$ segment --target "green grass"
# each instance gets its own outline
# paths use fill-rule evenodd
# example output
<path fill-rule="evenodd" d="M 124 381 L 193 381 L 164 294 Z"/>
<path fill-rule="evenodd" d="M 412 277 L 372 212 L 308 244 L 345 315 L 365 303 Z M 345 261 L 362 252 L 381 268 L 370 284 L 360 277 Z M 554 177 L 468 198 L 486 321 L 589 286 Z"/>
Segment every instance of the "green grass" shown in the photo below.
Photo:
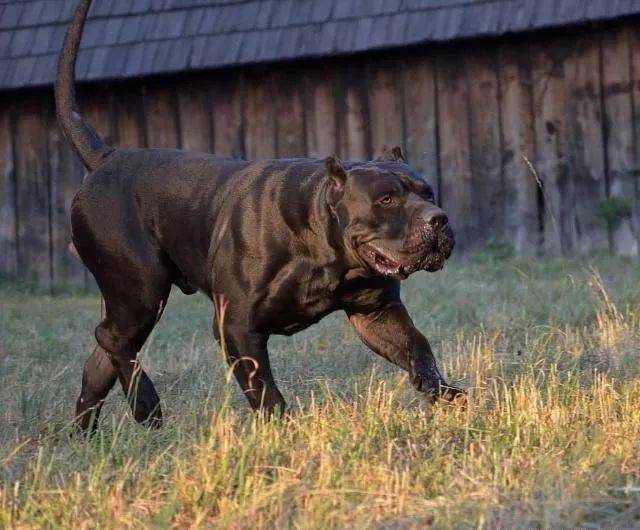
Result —
<path fill-rule="evenodd" d="M 228 375 L 211 335 L 212 307 L 204 297 L 173 294 L 165 315 L 140 356 L 161 395 L 166 421 L 164 429 L 150 433 L 133 422 L 118 387 L 107 400 L 99 433 L 90 440 L 69 438 L 83 362 L 93 346 L 93 331 L 101 313 L 97 294 L 60 292 L 53 295 L 0 279 L 0 527 L 155 528 L 412 528 L 625 527 L 640 527 L 640 268 L 637 261 L 599 257 L 572 260 L 496 259 L 483 254 L 468 263 L 453 262 L 441 274 L 419 274 L 404 284 L 403 297 L 417 325 L 426 332 L 449 379 L 471 389 L 468 407 L 440 405 L 431 408 L 411 388 L 405 376 L 362 346 L 340 313 L 289 339 L 274 337 L 269 345 L 276 378 L 293 412 L 289 419 L 263 424 L 253 416 Z"/>

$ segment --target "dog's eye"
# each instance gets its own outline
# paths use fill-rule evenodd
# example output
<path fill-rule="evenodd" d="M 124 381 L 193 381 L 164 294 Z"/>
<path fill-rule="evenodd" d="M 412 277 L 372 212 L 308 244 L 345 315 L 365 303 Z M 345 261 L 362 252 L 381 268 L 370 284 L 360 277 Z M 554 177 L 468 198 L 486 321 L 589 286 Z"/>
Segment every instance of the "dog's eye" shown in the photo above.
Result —
<path fill-rule="evenodd" d="M 394 201 L 393 197 L 390 195 L 386 195 L 377 201 L 379 205 L 380 204 L 386 206 L 391 205 Z"/>

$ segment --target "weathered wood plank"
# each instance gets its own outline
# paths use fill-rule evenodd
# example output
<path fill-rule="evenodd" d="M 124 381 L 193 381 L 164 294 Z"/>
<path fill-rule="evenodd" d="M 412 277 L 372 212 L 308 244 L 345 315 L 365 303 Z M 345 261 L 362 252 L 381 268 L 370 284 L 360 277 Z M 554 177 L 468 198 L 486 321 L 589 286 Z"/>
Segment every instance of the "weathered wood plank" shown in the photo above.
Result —
<path fill-rule="evenodd" d="M 246 77 L 244 86 L 245 90 L 243 116 L 246 155 L 249 160 L 272 158 L 276 156 L 276 120 L 274 102 L 275 96 L 272 76 L 267 74 L 254 74 Z"/>
<path fill-rule="evenodd" d="M 17 194 L 17 230 L 18 234 L 17 249 L 17 262 L 19 274 L 30 281 L 34 281 L 43 286 L 49 286 L 51 282 L 50 239 L 50 227 L 49 220 L 50 196 L 47 161 L 47 144 L 46 109 L 40 101 L 29 100 L 22 102 L 16 113 L 15 136 L 15 163 Z"/>
<path fill-rule="evenodd" d="M 403 96 L 404 126 L 406 137 L 404 146 L 407 158 L 412 167 L 424 176 L 434 189 L 436 197 L 440 196 L 439 183 L 437 124 L 435 71 L 433 60 L 429 57 L 419 57 L 406 60 L 402 67 L 403 73 Z"/>
<path fill-rule="evenodd" d="M 115 142 L 118 146 L 142 148 L 147 146 L 147 142 L 145 126 L 144 105 L 142 94 L 138 86 L 134 89 L 119 90 L 114 102 Z"/>
<path fill-rule="evenodd" d="M 235 75 L 228 77 L 212 79 L 210 89 L 212 108 L 214 147 L 213 151 L 216 155 L 240 158 L 245 157 L 243 114 L 243 88 L 244 78 L 240 75 Z"/>
<path fill-rule="evenodd" d="M 499 97 L 497 59 L 497 51 L 494 47 L 482 50 L 474 50 L 467 55 L 467 71 L 469 91 L 470 131 L 470 148 L 472 179 L 472 202 L 477 205 L 479 222 L 484 239 L 499 242 L 503 241 L 505 236 L 505 194 L 503 178 L 501 154 L 502 150 L 501 128 L 501 110 L 499 104 Z"/>
<path fill-rule="evenodd" d="M 605 119 L 605 137 L 607 157 L 609 196 L 616 197 L 628 202 L 630 207 L 633 207 L 637 192 L 637 185 L 631 171 L 634 163 L 633 123 L 631 118 L 633 111 L 631 94 L 630 63 L 630 35 L 627 28 L 610 29 L 602 33 L 602 58 L 603 92 Z M 624 218 L 613 234 L 613 249 L 617 254 L 628 255 L 638 255 L 638 240 L 636 235 L 638 224 L 638 218 Z"/>
<path fill-rule="evenodd" d="M 458 54 L 447 53 L 439 56 L 436 64 L 437 70 L 438 112 L 441 177 L 441 200 L 443 208 L 447 213 L 456 237 L 456 246 L 459 251 L 478 249 L 482 243 L 477 205 L 473 204 L 472 185 L 472 176 L 470 162 L 469 97 L 468 82 L 463 58 Z"/>
<path fill-rule="evenodd" d="M 636 24 L 628 29 L 631 61 L 631 75 L 633 110 L 633 132 L 634 154 L 634 169 L 633 173 L 636 189 L 634 213 L 634 219 L 640 219 L 640 125 L 640 29 Z"/>
<path fill-rule="evenodd" d="M 368 137 L 367 114 L 364 91 L 356 87 L 347 89 L 347 114 L 346 118 L 347 124 L 347 152 L 346 156 L 349 160 L 360 161 L 368 160 L 372 158 L 372 151 L 369 145 Z"/>
<path fill-rule="evenodd" d="M 334 101 L 335 109 L 336 153 L 340 158 L 344 159 L 348 156 L 349 146 L 349 136 L 347 126 L 348 122 L 347 115 L 348 110 L 347 97 L 347 89 L 348 83 L 345 75 L 339 68 L 335 68 L 331 71 L 334 77 Z"/>
<path fill-rule="evenodd" d="M 591 35 L 585 35 L 573 40 L 571 54 L 567 57 L 564 65 L 565 73 L 567 114 L 566 122 L 567 156 L 569 176 L 572 185 L 574 201 L 563 206 L 568 210 L 568 223 L 574 239 L 574 251 L 581 252 L 608 249 L 608 238 L 606 224 L 598 216 L 598 210 L 602 201 L 606 199 L 606 174 L 604 157 L 601 106 L 599 47 L 598 39 Z"/>
<path fill-rule="evenodd" d="M 304 103 L 307 156 L 314 158 L 324 158 L 337 152 L 336 108 L 335 103 L 336 92 L 335 87 L 335 76 L 330 72 L 313 70 L 305 73 L 305 92 Z"/>
<path fill-rule="evenodd" d="M 280 158 L 300 158 L 305 156 L 307 151 L 303 103 L 303 86 L 298 72 L 284 70 L 275 75 L 274 82 L 276 89 L 275 105 L 276 125 L 276 156 Z"/>
<path fill-rule="evenodd" d="M 369 121 L 367 75 L 366 66 L 360 65 L 352 65 L 348 68 L 336 68 L 337 82 L 336 104 L 337 108 L 338 154 L 345 159 L 356 161 L 370 160 L 372 156 L 371 139 Z"/>
<path fill-rule="evenodd" d="M 524 159 L 534 162 L 535 158 L 533 112 L 533 97 L 531 83 L 531 66 L 529 58 L 528 47 L 524 46 L 515 49 L 508 44 L 501 48 L 499 55 L 501 120 L 502 136 L 502 159 L 505 194 L 505 236 L 515 247 L 518 252 L 526 254 L 534 254 L 538 252 L 541 241 L 541 235 L 539 231 L 538 186 Z"/>
<path fill-rule="evenodd" d="M 532 78 L 534 103 L 533 108 L 536 145 L 536 158 L 533 162 L 538 175 L 543 184 L 545 208 L 544 217 L 544 240 L 543 247 L 545 251 L 553 254 L 570 253 L 574 247 L 573 233 L 570 226 L 567 205 L 573 204 L 573 196 L 567 166 L 565 134 L 566 130 L 565 117 L 566 95 L 564 73 L 564 58 L 569 53 L 571 48 L 558 42 L 546 42 L 532 46 Z"/>
<path fill-rule="evenodd" d="M 48 114 L 50 120 L 48 124 L 48 158 L 50 185 L 51 217 L 51 260 L 52 280 L 54 284 L 80 286 L 84 285 L 86 280 L 86 271 L 81 262 L 69 252 L 68 246 L 71 241 L 70 211 L 73 198 L 82 184 L 84 169 L 80 161 L 62 134 L 55 120 L 54 108 L 51 108 Z"/>
<path fill-rule="evenodd" d="M 10 110 L 9 105 L 1 105 L 0 110 L 0 272 L 7 273 L 17 273 L 17 254 L 16 245 L 17 241 L 16 226 L 16 193 L 14 176 L 13 143 Z"/>
<path fill-rule="evenodd" d="M 143 92 L 145 112 L 146 131 L 149 147 L 179 148 L 181 139 L 179 113 L 176 93 L 172 86 L 167 87 L 154 85 L 144 87 Z"/>
<path fill-rule="evenodd" d="M 386 149 L 390 149 L 396 146 L 404 147 L 404 142 L 401 75 L 399 69 L 397 60 L 379 60 L 369 65 L 369 73 L 370 87 L 368 91 L 369 95 L 369 109 L 371 142 L 374 158 L 382 155 Z"/>
<path fill-rule="evenodd" d="M 197 85 L 191 82 L 180 83 L 177 89 L 178 107 L 180 126 L 180 145 L 182 149 L 205 153 L 213 152 L 213 140 L 212 136 L 213 128 L 211 110 L 209 102 L 209 88 L 207 83 L 202 82 Z"/>
<path fill-rule="evenodd" d="M 111 145 L 115 144 L 114 104 L 114 94 L 111 87 L 101 91 L 90 92 L 84 87 L 79 96 L 79 104 L 81 113 L 83 114 L 91 125 L 100 135 L 105 142 Z"/>

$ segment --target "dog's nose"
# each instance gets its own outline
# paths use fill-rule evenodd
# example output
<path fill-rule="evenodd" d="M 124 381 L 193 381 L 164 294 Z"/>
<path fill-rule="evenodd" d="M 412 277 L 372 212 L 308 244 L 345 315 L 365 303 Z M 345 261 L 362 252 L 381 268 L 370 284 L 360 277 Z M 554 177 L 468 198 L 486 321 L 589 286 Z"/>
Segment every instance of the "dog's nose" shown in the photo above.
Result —
<path fill-rule="evenodd" d="M 445 226 L 448 222 L 448 218 L 444 212 L 440 211 L 432 215 L 427 219 L 427 223 L 434 228 L 439 229 Z"/>

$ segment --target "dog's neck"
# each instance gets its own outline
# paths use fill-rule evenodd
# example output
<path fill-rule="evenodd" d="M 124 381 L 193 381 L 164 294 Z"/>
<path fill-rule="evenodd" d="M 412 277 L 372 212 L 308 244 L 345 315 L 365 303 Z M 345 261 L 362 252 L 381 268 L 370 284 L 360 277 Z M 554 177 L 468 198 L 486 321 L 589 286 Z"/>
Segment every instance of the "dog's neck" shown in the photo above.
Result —
<path fill-rule="evenodd" d="M 327 262 L 340 262 L 346 275 L 350 269 L 357 269 L 362 266 L 350 246 L 346 243 L 337 217 L 332 210 L 328 196 L 331 180 L 324 169 L 317 174 L 318 183 L 311 199 L 310 210 L 310 223 L 314 236 L 314 245 L 316 249 L 321 248 L 321 259 L 327 258 Z"/>

